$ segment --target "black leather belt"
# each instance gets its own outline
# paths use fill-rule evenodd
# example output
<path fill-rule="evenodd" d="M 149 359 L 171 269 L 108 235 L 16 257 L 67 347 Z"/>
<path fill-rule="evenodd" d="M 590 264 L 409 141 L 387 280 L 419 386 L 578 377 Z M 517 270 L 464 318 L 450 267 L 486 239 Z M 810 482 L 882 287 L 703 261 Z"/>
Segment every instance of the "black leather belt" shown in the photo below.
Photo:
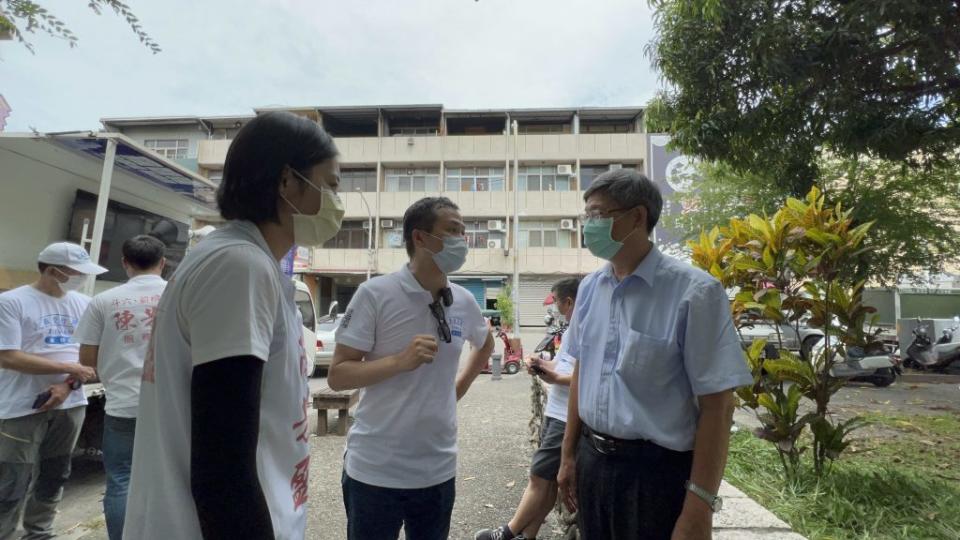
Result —
<path fill-rule="evenodd" d="M 602 454 L 609 455 L 631 453 L 653 447 L 660 448 L 650 441 L 643 439 L 622 439 L 598 432 L 594 430 L 585 424 L 582 424 L 582 434 L 589 444 L 596 450 Z"/>

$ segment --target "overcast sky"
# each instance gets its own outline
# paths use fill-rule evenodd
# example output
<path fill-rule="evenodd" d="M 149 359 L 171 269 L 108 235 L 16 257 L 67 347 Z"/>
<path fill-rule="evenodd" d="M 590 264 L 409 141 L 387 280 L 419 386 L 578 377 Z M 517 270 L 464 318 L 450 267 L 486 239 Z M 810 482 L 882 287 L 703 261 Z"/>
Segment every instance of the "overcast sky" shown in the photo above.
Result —
<path fill-rule="evenodd" d="M 209 0 L 128 1 L 147 31 L 164 50 L 155 56 L 143 46 L 123 20 L 109 12 L 97 17 L 81 0 L 39 0 L 79 36 L 78 47 L 70 49 L 64 41 L 34 34 L 35 56 L 15 41 L 0 41 L 0 90 L 13 109 L 6 131 L 96 129 L 101 117 L 250 114 L 253 107 L 276 105 L 355 105 L 437 103 L 452 108 L 541 107 L 643 105 L 655 92 L 659 82 L 642 50 L 653 36 L 652 16 L 645 0 Z"/>

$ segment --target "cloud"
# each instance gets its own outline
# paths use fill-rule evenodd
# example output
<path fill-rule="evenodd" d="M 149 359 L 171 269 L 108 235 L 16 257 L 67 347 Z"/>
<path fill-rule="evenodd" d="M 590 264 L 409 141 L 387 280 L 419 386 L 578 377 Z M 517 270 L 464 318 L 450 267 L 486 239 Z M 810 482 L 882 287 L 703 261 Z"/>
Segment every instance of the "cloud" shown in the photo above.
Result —
<path fill-rule="evenodd" d="M 543 107 L 606 105 L 641 105 L 655 93 L 657 81 L 642 50 L 654 34 L 650 11 L 642 0 L 583 1 L 579 0 L 261 0 L 253 1 L 207 0 L 200 2 L 173 0 L 162 2 L 130 2 L 146 30 L 164 49 L 156 56 L 141 45 L 122 19 L 108 12 L 98 18 L 81 2 L 48 6 L 80 37 L 79 47 L 70 50 L 63 41 L 35 35 L 36 56 L 13 42 L 0 42 L 0 91 L 14 108 L 7 129 L 14 132 L 33 126 L 43 131 L 97 128 L 99 118 L 109 116 L 207 115 L 249 113 L 253 107 L 272 105 L 316 105 L 438 103 L 454 108 Z"/>

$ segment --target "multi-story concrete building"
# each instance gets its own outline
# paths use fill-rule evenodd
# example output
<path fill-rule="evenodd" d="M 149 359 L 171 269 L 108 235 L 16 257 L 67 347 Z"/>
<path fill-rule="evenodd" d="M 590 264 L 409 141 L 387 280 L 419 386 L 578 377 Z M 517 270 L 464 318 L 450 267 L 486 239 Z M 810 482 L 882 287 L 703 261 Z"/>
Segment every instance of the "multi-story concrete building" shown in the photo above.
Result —
<path fill-rule="evenodd" d="M 302 265 L 322 311 L 335 299 L 343 308 L 369 272 L 375 275 L 394 271 L 408 260 L 402 244 L 402 216 L 408 205 L 421 197 L 442 194 L 459 204 L 467 226 L 467 239 L 471 250 L 465 267 L 451 278 L 471 290 L 482 308 L 492 308 L 495 298 L 511 280 L 517 264 L 520 276 L 521 325 L 542 325 L 543 303 L 551 285 L 563 275 L 584 275 L 602 264 L 582 246 L 582 193 L 600 173 L 617 167 L 645 169 L 648 145 L 641 108 L 449 110 L 439 105 L 387 106 L 278 108 L 316 120 L 334 137 L 341 154 L 341 193 L 347 210 L 341 232 L 321 248 L 306 252 Z M 236 131 L 252 116 L 229 117 L 126 118 L 102 120 L 107 131 L 118 131 L 216 181 L 220 178 L 226 152 Z M 513 237 L 514 200 L 518 200 L 519 235 Z M 519 134 L 514 140 L 509 127 L 516 120 Z M 277 109 L 256 109 L 256 113 Z"/>

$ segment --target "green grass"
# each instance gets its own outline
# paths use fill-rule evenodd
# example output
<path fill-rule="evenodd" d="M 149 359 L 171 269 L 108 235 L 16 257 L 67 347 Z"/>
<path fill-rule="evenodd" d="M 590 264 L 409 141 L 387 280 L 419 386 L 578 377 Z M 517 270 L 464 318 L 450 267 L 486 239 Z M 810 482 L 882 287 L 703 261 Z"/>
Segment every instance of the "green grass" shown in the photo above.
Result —
<path fill-rule="evenodd" d="M 739 432 L 732 437 L 727 476 L 729 481 L 790 524 L 797 532 L 813 540 L 870 539 L 960 539 L 960 418 L 950 415 L 931 417 L 899 417 L 874 415 L 867 417 L 874 425 L 853 435 L 864 438 L 855 442 L 851 452 L 834 464 L 828 476 L 818 483 L 811 472 L 806 470 L 805 478 L 789 486 L 785 485 L 779 459 L 771 444 L 757 439 L 747 432 Z M 810 455 L 804 455 L 804 464 L 810 463 Z"/>

